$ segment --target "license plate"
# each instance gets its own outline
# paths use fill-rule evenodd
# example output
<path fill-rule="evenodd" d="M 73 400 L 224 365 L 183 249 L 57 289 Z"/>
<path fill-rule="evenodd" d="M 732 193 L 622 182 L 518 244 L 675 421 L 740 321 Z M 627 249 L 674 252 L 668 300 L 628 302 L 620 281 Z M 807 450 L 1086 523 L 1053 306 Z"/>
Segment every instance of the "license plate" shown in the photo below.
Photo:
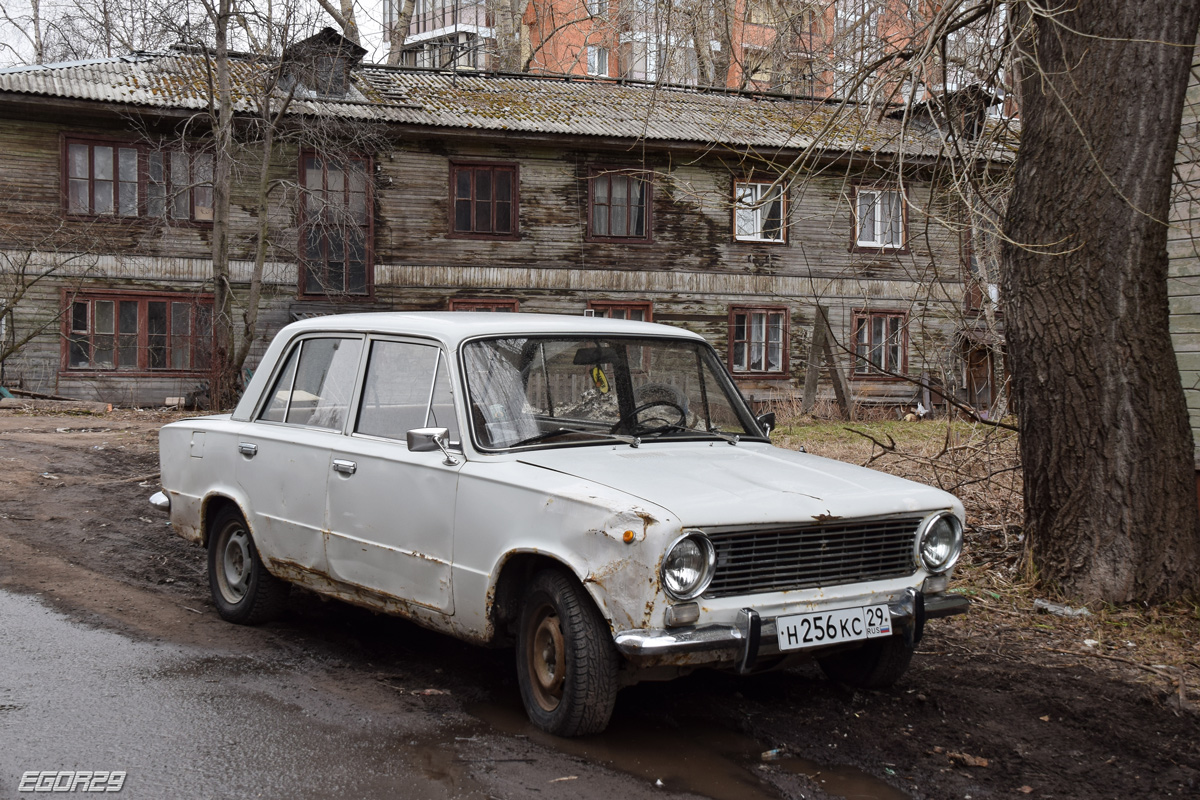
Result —
<path fill-rule="evenodd" d="M 779 647 L 781 651 L 821 646 L 851 641 L 890 636 L 892 629 L 889 606 L 883 604 L 871 606 L 841 609 L 824 612 L 793 615 L 778 618 L 776 622 Z"/>

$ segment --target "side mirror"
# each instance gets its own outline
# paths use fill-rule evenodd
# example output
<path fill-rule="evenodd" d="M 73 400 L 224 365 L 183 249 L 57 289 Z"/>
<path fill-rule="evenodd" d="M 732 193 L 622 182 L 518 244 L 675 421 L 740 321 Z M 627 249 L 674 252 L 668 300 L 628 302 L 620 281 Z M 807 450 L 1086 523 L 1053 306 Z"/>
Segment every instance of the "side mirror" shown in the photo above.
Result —
<path fill-rule="evenodd" d="M 407 431 L 406 436 L 408 449 L 412 452 L 429 452 L 440 451 L 444 457 L 443 463 L 447 466 L 454 466 L 459 463 L 457 458 L 450 454 L 447 445 L 450 430 L 446 428 L 420 428 Z"/>
<path fill-rule="evenodd" d="M 771 433 L 776 426 L 776 416 L 775 412 L 768 412 L 757 417 L 756 421 L 765 436 L 769 437 Z"/>

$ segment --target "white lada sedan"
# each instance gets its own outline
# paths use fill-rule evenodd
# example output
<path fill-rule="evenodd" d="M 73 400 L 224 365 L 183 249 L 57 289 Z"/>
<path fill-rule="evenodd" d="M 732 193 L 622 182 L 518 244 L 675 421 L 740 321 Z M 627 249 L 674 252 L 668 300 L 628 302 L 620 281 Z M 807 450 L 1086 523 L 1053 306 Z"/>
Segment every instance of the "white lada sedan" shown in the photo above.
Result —
<path fill-rule="evenodd" d="M 698 335 L 664 325 L 586 317 L 469 313 L 383 313 L 324 317 L 289 325 L 276 336 L 234 413 L 171 423 L 160 432 L 162 491 L 151 499 L 183 537 L 207 546 L 211 595 L 222 618 L 251 625 L 281 612 L 290 584 L 392 615 L 483 645 L 513 645 L 523 704 L 538 727 L 565 737 L 603 730 L 620 687 L 642 680 L 666 679 L 703 666 L 749 673 L 815 657 L 831 678 L 859 687 L 885 687 L 902 677 L 927 619 L 966 611 L 966 599 L 945 592 L 962 544 L 963 506 L 950 494 L 892 476 L 770 445 L 766 418 L 755 419 L 713 349 Z"/>

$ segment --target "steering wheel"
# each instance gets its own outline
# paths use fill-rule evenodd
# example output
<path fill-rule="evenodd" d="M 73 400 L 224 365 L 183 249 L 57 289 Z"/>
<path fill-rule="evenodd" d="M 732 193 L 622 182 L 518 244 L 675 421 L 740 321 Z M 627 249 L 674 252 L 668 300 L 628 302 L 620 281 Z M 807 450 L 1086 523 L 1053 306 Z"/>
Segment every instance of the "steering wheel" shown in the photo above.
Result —
<path fill-rule="evenodd" d="M 631 421 L 636 422 L 639 415 L 643 412 L 656 407 L 667 407 L 675 410 L 678 414 L 678 419 L 672 422 L 661 416 L 650 417 L 664 423 L 657 426 L 643 428 L 638 432 L 649 434 L 661 432 L 676 426 L 686 426 L 687 411 L 672 400 L 658 399 L 640 404 L 627 414 L 622 416 L 610 429 L 609 433 L 616 433 L 622 426 Z"/>

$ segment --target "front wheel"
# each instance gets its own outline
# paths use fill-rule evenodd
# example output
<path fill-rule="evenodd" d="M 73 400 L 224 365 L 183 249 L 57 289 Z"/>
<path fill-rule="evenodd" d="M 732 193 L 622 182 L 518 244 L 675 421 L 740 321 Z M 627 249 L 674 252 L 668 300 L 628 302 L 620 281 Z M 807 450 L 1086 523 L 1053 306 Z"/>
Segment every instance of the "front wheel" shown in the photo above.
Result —
<path fill-rule="evenodd" d="M 619 661 L 608 627 L 589 597 L 571 577 L 559 570 L 545 570 L 534 576 L 526 593 L 520 617 L 517 640 L 517 672 L 522 697 L 528 716 L 535 725 L 552 734 L 569 737 L 598 733 L 607 726 L 615 702 Z"/>
<path fill-rule="evenodd" d="M 261 561 L 243 517 L 237 509 L 227 506 L 218 513 L 208 540 L 208 573 L 211 594 L 219 615 L 227 621 L 240 624 L 256 624 L 274 619 L 282 613 L 287 595 L 288 585 L 269 573 Z"/>
<path fill-rule="evenodd" d="M 819 665 L 828 678 L 856 689 L 885 689 L 897 683 L 906 671 L 914 653 L 915 646 L 909 637 L 899 634 L 891 637 L 871 640 L 861 647 L 818 658 Z"/>

